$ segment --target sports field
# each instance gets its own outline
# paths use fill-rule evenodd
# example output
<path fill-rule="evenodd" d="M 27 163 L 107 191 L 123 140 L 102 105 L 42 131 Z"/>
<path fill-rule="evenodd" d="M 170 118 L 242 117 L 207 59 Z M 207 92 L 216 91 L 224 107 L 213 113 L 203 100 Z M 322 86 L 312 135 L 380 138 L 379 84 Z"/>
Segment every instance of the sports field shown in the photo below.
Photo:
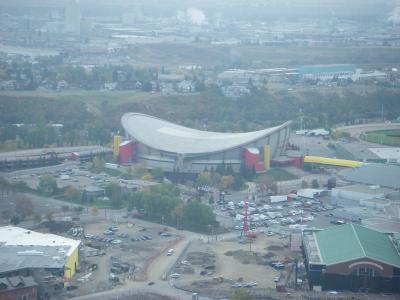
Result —
<path fill-rule="evenodd" d="M 379 131 L 373 131 L 364 133 L 359 137 L 363 140 L 366 141 L 383 145 L 400 147 L 400 130 L 381 130 Z"/>

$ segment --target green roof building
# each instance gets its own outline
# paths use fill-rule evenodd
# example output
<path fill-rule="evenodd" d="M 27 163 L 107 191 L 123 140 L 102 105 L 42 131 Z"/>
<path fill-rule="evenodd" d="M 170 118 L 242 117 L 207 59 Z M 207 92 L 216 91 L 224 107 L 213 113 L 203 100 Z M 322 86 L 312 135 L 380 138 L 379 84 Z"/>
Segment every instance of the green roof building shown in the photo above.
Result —
<path fill-rule="evenodd" d="M 331 227 L 327 229 L 319 231 L 305 231 L 303 234 L 303 249 L 310 286 L 321 286 L 322 289 L 345 289 L 357 291 L 362 290 L 377 292 L 400 292 L 400 255 L 397 240 L 395 236 L 376 231 L 356 224 L 347 224 L 343 225 Z"/>

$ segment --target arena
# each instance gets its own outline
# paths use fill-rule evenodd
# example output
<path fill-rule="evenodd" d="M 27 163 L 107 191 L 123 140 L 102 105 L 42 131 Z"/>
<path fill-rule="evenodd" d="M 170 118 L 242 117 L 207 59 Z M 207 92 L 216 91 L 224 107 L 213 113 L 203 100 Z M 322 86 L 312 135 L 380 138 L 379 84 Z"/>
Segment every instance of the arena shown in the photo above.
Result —
<path fill-rule="evenodd" d="M 238 172 L 243 164 L 248 168 L 252 168 L 257 172 L 261 172 L 269 168 L 270 159 L 280 155 L 288 142 L 290 131 L 290 120 L 278 126 L 257 131 L 241 133 L 224 133 L 203 131 L 185 127 L 154 117 L 137 113 L 125 113 L 121 119 L 122 125 L 125 130 L 128 141 L 120 144 L 119 152 L 121 164 L 133 161 L 144 163 L 149 168 L 159 167 L 168 172 L 177 171 L 187 173 L 198 173 L 208 169 L 215 168 L 222 164 L 231 166 L 234 172 Z"/>

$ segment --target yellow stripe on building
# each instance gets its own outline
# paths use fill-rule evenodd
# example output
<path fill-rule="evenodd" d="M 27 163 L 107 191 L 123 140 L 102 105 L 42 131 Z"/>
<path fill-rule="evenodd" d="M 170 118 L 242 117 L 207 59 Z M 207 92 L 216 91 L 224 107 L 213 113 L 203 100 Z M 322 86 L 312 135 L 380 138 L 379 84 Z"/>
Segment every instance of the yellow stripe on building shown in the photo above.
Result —
<path fill-rule="evenodd" d="M 340 159 L 315 156 L 305 156 L 304 158 L 304 162 L 307 163 L 313 163 L 320 164 L 337 166 L 346 167 L 350 167 L 354 168 L 355 167 L 359 167 L 364 163 L 357 161 Z"/>

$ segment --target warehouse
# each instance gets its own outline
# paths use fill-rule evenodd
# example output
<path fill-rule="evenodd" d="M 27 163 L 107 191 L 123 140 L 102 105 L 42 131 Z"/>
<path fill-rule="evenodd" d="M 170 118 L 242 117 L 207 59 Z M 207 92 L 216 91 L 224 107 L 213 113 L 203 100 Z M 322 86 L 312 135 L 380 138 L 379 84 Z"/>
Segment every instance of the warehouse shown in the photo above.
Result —
<path fill-rule="evenodd" d="M 348 290 L 355 291 L 400 293 L 400 258 L 398 245 L 397 235 L 391 235 L 373 230 L 356 224 L 344 224 L 346 225 L 335 226 L 319 231 L 303 231 L 303 251 L 310 289 L 335 290 Z"/>
<path fill-rule="evenodd" d="M 49 274 L 55 275 L 54 280 L 62 282 L 71 279 L 75 273 L 79 265 L 79 249 L 80 241 L 62 237 L 57 235 L 41 233 L 18 227 L 10 226 L 0 227 L 0 277 L 19 275 L 27 276 L 32 274 L 35 278 L 39 274 L 46 274 L 46 270 Z"/>
<path fill-rule="evenodd" d="M 129 155 L 133 157 L 133 161 L 142 162 L 149 168 L 159 167 L 168 172 L 177 171 L 185 173 L 198 173 L 208 169 L 215 168 L 223 164 L 231 166 L 234 172 L 238 172 L 243 164 L 248 168 L 261 172 L 269 168 L 270 159 L 279 156 L 285 148 L 289 137 L 291 121 L 278 126 L 258 131 L 241 133 L 223 133 L 202 131 L 185 127 L 147 115 L 135 113 L 127 113 L 122 116 L 122 124 L 131 143 L 122 143 L 123 151 L 122 156 L 124 161 L 130 161 Z M 125 153 L 128 149 L 130 154 Z"/>
<path fill-rule="evenodd" d="M 342 79 L 351 79 L 356 73 L 356 66 L 348 64 L 334 64 L 330 65 L 317 65 L 303 66 L 298 69 L 298 72 L 301 77 L 305 79 L 322 80 L 322 81 L 331 80 L 335 78 Z"/>

